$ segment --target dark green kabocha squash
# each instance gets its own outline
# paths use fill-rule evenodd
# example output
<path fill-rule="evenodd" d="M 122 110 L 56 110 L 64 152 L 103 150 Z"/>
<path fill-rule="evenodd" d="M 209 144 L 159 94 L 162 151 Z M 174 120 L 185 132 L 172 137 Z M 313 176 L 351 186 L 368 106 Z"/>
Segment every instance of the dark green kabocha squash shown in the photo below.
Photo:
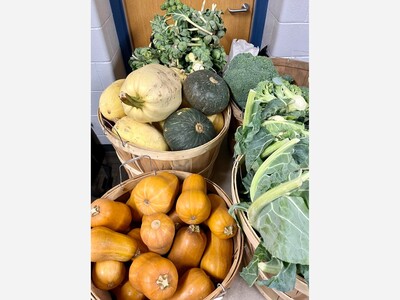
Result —
<path fill-rule="evenodd" d="M 197 147 L 206 143 L 213 139 L 216 135 L 216 132 L 211 121 L 200 111 L 194 108 L 182 108 L 172 113 L 165 121 L 164 124 L 163 134 L 166 141 L 171 150 L 176 151 L 181 150 L 185 150 Z"/>
<path fill-rule="evenodd" d="M 183 82 L 182 89 L 183 87 L 183 95 L 187 102 L 193 107 L 201 111 L 206 115 L 213 115 L 221 112 L 228 106 L 230 97 L 229 87 L 223 78 L 216 73 L 210 70 L 199 70 L 189 74 Z"/>

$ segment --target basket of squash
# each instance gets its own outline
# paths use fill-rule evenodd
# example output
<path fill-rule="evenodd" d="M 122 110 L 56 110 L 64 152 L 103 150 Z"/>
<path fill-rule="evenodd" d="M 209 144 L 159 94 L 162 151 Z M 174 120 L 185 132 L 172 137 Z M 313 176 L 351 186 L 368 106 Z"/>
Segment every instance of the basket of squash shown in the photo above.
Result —
<path fill-rule="evenodd" d="M 117 80 L 109 85 L 102 93 L 99 100 L 98 119 L 103 132 L 110 141 L 122 163 L 144 155 L 149 156 L 152 161 L 146 159 L 138 160 L 124 166 L 130 177 L 152 171 L 154 164 L 158 170 L 176 170 L 202 174 L 207 178 L 211 177 L 213 166 L 219 152 L 223 139 L 227 134 L 231 119 L 231 109 L 229 105 L 230 94 L 228 86 L 222 77 L 210 70 L 199 70 L 185 75 L 181 70 L 156 63 L 152 63 L 139 68 L 128 74 L 126 78 Z"/>
<path fill-rule="evenodd" d="M 244 238 L 235 220 L 227 211 L 233 202 L 220 187 L 200 174 L 174 170 L 164 170 L 142 173 L 119 184 L 91 203 L 91 276 L 92 282 L 91 299 L 99 300 L 118 299 L 148 299 L 152 300 L 173 299 L 213 299 L 223 296 L 227 291 L 233 278 L 237 272 L 242 258 Z"/>

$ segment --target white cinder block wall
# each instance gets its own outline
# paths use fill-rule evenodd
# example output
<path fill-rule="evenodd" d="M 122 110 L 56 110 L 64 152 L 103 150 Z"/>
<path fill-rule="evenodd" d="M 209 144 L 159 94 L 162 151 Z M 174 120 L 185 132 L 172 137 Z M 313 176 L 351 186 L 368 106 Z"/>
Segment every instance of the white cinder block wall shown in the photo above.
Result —
<path fill-rule="evenodd" d="M 114 81 L 126 77 L 126 71 L 123 62 L 115 25 L 109 0 L 91 0 L 91 88 L 91 125 L 101 144 L 111 144 L 105 135 L 98 121 L 97 112 L 100 95 L 105 88 Z"/>
<path fill-rule="evenodd" d="M 269 0 L 268 4 L 266 20 L 264 27 L 261 49 L 267 46 L 267 54 L 272 57 L 286 57 L 300 60 L 309 61 L 309 0 Z"/>
<path fill-rule="evenodd" d="M 109 0 L 91 0 L 91 116 L 91 121 L 92 127 L 99 139 L 100 143 L 105 145 L 111 143 L 104 134 L 98 122 L 97 113 L 99 97 L 104 89 L 111 83 L 116 80 L 127 76 L 122 59 L 122 57 Z M 295 59 L 309 61 L 309 0 L 269 0 L 261 45 L 261 49 L 268 45 L 267 52 L 269 56 L 294 58 Z"/>

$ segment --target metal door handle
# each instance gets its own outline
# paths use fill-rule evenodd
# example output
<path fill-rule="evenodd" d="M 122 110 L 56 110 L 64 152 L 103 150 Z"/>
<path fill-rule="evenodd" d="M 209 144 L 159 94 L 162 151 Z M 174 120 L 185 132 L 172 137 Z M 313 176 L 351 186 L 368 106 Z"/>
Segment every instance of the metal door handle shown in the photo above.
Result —
<path fill-rule="evenodd" d="M 246 12 L 248 11 L 250 7 L 249 4 L 245 3 L 243 3 L 241 7 L 241 9 L 232 9 L 228 8 L 229 12 L 232 13 Z"/>

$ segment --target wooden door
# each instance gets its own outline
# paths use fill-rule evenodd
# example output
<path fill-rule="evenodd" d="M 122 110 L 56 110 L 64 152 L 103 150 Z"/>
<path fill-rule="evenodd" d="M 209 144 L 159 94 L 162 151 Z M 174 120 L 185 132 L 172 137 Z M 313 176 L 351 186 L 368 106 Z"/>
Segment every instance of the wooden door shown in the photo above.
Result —
<path fill-rule="evenodd" d="M 221 43 L 224 48 L 227 55 L 229 54 L 231 43 L 233 39 L 242 39 L 249 41 L 250 35 L 251 23 L 253 14 L 254 0 L 207 0 L 205 4 L 205 8 L 210 8 L 213 3 L 217 4 L 216 9 L 223 11 L 222 19 L 227 30 L 225 36 L 221 39 Z M 160 7 L 164 0 L 123 0 L 124 8 L 126 16 L 128 29 L 131 37 L 132 48 L 145 47 L 149 46 L 150 41 L 151 29 L 150 22 L 156 14 L 164 15 L 165 11 L 161 11 Z M 182 0 L 182 2 L 200 11 L 203 0 Z M 248 3 L 249 7 L 248 12 L 242 12 L 232 13 L 227 9 L 240 9 L 244 3 Z"/>

